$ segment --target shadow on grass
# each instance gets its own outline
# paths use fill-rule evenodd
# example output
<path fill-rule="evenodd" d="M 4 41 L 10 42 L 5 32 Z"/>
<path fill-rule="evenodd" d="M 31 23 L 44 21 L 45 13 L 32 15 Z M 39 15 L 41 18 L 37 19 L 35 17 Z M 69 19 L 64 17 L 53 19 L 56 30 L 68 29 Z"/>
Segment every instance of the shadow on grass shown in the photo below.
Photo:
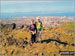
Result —
<path fill-rule="evenodd" d="M 55 41 L 61 44 L 64 44 L 65 46 L 69 44 L 65 42 L 61 42 L 60 40 L 49 39 L 47 40 L 42 40 L 42 44 L 44 42 L 48 43 L 52 41 Z"/>
<path fill-rule="evenodd" d="M 75 44 L 72 44 L 72 46 L 75 46 Z"/>

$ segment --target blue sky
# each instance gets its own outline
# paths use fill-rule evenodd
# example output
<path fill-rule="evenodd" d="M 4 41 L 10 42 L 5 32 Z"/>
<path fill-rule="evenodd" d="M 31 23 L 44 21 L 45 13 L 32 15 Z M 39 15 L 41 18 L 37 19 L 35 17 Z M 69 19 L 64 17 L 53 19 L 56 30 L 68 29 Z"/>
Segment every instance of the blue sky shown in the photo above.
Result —
<path fill-rule="evenodd" d="M 50 12 L 51 13 L 63 13 L 70 12 L 74 12 L 74 1 L 1 1 L 1 12 L 14 13 L 18 12 L 16 13 L 21 12 L 37 12 L 46 13 L 44 12 L 48 13 Z"/>
<path fill-rule="evenodd" d="M 66 0 L 67 1 L 1 1 L 1 10 L 0 8 L 1 11 L 0 12 L 5 14 L 1 14 L 2 18 L 3 17 L 14 17 L 14 13 L 15 15 L 19 16 L 23 16 L 27 15 L 31 14 L 29 15 L 34 14 L 32 15 L 33 17 L 36 13 L 37 16 L 40 15 L 44 14 L 44 16 L 47 15 L 45 16 L 49 15 L 49 17 L 52 13 L 52 16 L 57 16 L 58 13 L 59 15 L 58 16 L 61 14 L 65 15 L 63 16 L 69 15 L 67 16 L 73 15 L 74 17 L 74 0 L 70 1 Z M 8 16 L 7 14 L 8 12 Z M 17 13 L 18 14 L 16 14 L 16 13 Z M 55 14 L 57 15 L 54 15 Z M 11 16 L 9 16 L 9 15 L 10 15 Z"/>

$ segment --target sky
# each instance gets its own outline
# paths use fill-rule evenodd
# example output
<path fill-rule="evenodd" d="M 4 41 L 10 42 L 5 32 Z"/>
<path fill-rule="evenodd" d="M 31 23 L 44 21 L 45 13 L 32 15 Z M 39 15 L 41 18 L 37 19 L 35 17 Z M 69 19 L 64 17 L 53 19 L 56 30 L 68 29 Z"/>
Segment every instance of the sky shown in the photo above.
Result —
<path fill-rule="evenodd" d="M 3 13 L 37 13 L 38 15 L 38 13 L 42 14 L 46 13 L 44 14 L 53 13 L 74 13 L 74 0 L 70 1 L 1 1 L 1 10 L 0 8 L 2 14 Z"/>

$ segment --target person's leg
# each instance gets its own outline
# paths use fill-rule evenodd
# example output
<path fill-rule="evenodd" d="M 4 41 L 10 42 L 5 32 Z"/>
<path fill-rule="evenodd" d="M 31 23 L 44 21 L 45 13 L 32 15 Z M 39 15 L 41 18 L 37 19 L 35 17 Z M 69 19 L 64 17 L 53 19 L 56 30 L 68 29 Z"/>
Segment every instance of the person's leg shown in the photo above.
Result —
<path fill-rule="evenodd" d="M 38 42 L 39 36 L 39 32 L 37 32 L 36 35 L 36 42 Z"/>
<path fill-rule="evenodd" d="M 36 42 L 36 34 L 34 34 L 34 42 Z"/>
<path fill-rule="evenodd" d="M 37 34 L 37 40 L 41 42 L 41 33 L 40 30 Z"/>
<path fill-rule="evenodd" d="M 32 45 L 33 37 L 32 39 L 32 34 L 30 34 L 30 39 L 31 37 L 30 42 Z"/>
<path fill-rule="evenodd" d="M 39 33 L 40 44 L 42 40 L 41 35 L 41 30 Z"/>
<path fill-rule="evenodd" d="M 32 41 L 34 44 L 34 34 L 32 37 Z"/>
<path fill-rule="evenodd" d="M 35 33 L 32 38 L 34 39 L 32 40 L 34 44 L 35 40 Z"/>
<path fill-rule="evenodd" d="M 34 35 L 32 33 L 32 43 L 34 43 Z"/>
<path fill-rule="evenodd" d="M 37 32 L 35 35 L 35 42 L 37 42 Z"/>

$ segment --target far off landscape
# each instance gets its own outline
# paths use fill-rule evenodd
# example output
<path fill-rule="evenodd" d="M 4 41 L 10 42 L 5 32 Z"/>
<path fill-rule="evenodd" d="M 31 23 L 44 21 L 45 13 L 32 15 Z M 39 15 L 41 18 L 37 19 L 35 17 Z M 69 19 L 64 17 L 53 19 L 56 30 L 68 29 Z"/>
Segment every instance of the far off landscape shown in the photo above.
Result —
<path fill-rule="evenodd" d="M 75 33 L 74 35 L 75 30 L 74 28 L 75 20 L 74 18 L 68 17 L 68 18 L 64 16 L 64 17 L 48 16 L 43 16 L 45 17 L 40 17 L 41 22 L 42 21 L 44 29 L 42 32 L 42 43 L 38 42 L 37 43 L 33 43 L 32 46 L 29 44 L 30 40 L 30 34 L 28 28 L 28 27 L 30 23 L 30 19 L 34 18 L 33 19 L 35 20 L 35 17 L 25 17 L 14 18 L 10 20 L 9 19 L 7 20 L 1 20 L 0 27 L 0 45 L 1 43 L 0 48 L 1 48 L 0 53 L 2 55 L 33 55 L 31 56 L 35 55 L 39 55 L 37 56 L 41 55 L 39 56 L 46 55 L 54 55 L 58 56 L 59 55 L 59 51 L 74 51 L 75 45 L 74 47 L 75 43 L 74 45 L 74 39 Z M 15 27 L 13 30 L 14 25 L 12 24 L 15 23 Z"/>

